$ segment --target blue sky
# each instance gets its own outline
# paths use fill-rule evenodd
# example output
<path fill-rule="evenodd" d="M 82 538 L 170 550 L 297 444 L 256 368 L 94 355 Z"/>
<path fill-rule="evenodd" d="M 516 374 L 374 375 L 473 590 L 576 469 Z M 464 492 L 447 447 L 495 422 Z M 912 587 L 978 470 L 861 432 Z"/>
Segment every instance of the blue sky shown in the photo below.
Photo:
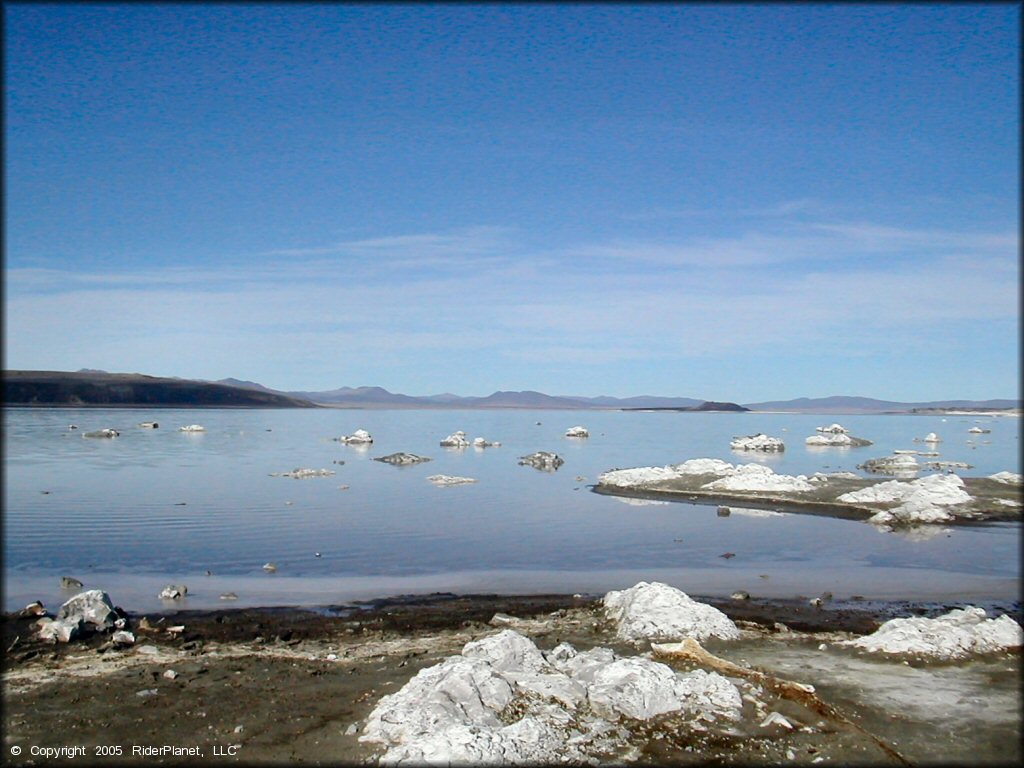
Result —
<path fill-rule="evenodd" d="M 1016 396 L 1019 387 L 1020 271 L 1020 5 L 692 5 L 40 4 L 7 3 L 5 13 L 5 157 L 4 366 L 12 369 L 104 370 L 211 379 L 233 376 L 285 390 L 377 385 L 408 394 L 484 395 L 498 389 L 537 389 L 551 394 L 670 395 L 741 402 L 843 393 L 906 401 Z"/>

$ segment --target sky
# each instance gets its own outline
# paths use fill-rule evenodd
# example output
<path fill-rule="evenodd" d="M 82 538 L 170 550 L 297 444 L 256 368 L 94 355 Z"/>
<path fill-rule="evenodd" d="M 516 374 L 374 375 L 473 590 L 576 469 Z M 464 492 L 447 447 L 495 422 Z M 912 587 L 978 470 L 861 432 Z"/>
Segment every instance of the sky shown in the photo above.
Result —
<path fill-rule="evenodd" d="M 4 4 L 4 369 L 101 370 L 213 380 L 232 377 L 287 391 L 376 385 L 409 395 L 531 389 L 557 395 L 657 395 L 740 402 L 845 394 L 908 402 L 1020 396 L 1020 4 L 281 4 Z"/>

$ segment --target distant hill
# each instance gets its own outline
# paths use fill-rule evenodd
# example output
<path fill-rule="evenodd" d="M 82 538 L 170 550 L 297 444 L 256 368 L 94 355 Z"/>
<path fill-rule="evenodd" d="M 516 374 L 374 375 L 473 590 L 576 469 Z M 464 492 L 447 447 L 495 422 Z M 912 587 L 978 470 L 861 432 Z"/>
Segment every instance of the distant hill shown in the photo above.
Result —
<path fill-rule="evenodd" d="M 133 406 L 162 407 L 175 406 L 301 408 L 318 407 L 312 402 L 272 392 L 193 380 L 155 377 L 132 373 L 112 373 L 89 371 L 68 372 L 54 371 L 3 371 L 4 405 L 65 406 Z"/>
<path fill-rule="evenodd" d="M 907 412 L 917 409 L 1003 409 L 1020 408 L 1021 400 L 997 399 L 980 401 L 964 400 L 954 400 L 919 402 L 904 402 L 890 401 L 854 396 L 831 396 L 823 398 L 799 398 L 791 400 L 749 403 L 745 406 L 754 411 L 775 411 L 821 413 L 866 413 Z"/>

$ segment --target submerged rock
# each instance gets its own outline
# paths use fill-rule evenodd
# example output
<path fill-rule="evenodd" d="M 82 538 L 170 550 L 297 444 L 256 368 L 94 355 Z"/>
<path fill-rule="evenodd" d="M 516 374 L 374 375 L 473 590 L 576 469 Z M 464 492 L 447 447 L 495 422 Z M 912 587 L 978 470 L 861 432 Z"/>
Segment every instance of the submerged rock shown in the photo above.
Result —
<path fill-rule="evenodd" d="M 473 446 L 476 448 L 481 448 L 501 446 L 501 442 L 489 441 L 481 437 L 476 437 L 473 441 Z"/>
<path fill-rule="evenodd" d="M 872 441 L 850 435 L 844 430 L 840 432 L 822 432 L 821 434 L 810 436 L 805 439 L 805 444 L 812 446 L 847 447 L 858 447 L 871 445 Z M 819 432 L 823 429 L 819 427 Z"/>
<path fill-rule="evenodd" d="M 404 452 L 398 452 L 382 457 L 377 457 L 373 460 L 400 466 L 410 465 L 423 462 L 427 462 L 431 460 L 430 458 Z"/>
<path fill-rule="evenodd" d="M 568 429 L 565 433 L 565 437 L 584 438 L 589 438 L 589 432 L 584 426 L 575 426 Z"/>
<path fill-rule="evenodd" d="M 86 432 L 82 434 L 83 438 L 113 438 L 118 437 L 120 433 L 116 430 L 108 428 Z"/>
<path fill-rule="evenodd" d="M 906 477 L 915 475 L 921 468 L 915 457 L 907 453 L 900 452 L 890 456 L 870 459 L 861 464 L 856 467 L 870 473 L 885 474 Z"/>
<path fill-rule="evenodd" d="M 528 465 L 540 470 L 549 471 L 555 471 L 564 463 L 563 459 L 555 453 L 546 451 L 539 451 L 519 458 L 518 465 Z"/>
<path fill-rule="evenodd" d="M 186 432 L 202 432 L 206 431 L 204 426 L 197 424 L 192 424 L 190 425 L 179 427 L 179 431 Z"/>
<path fill-rule="evenodd" d="M 143 422 L 138 424 L 139 428 L 155 429 L 159 427 L 159 424 L 156 422 Z"/>
<path fill-rule="evenodd" d="M 445 447 L 450 447 L 463 448 L 468 447 L 469 443 L 465 432 L 460 430 L 448 436 L 440 441 L 440 446 Z"/>
<path fill-rule="evenodd" d="M 446 486 L 475 483 L 478 481 L 474 478 L 444 475 L 433 475 L 425 478 L 436 485 Z"/>
<path fill-rule="evenodd" d="M 734 437 L 729 446 L 733 450 L 753 450 L 769 452 L 780 452 L 785 450 L 784 442 L 778 438 L 768 436 L 762 433 L 758 433 L 754 435 L 742 437 Z"/>
<path fill-rule="evenodd" d="M 1024 645 L 1024 631 L 1019 624 L 1006 614 L 996 619 L 989 619 L 984 609 L 970 606 L 955 610 L 933 619 L 918 617 L 893 619 L 883 623 L 874 634 L 847 641 L 839 641 L 839 645 L 855 647 L 871 652 L 898 655 L 908 655 L 943 660 L 961 659 L 971 655 L 1002 651 Z"/>
<path fill-rule="evenodd" d="M 737 639 L 741 632 L 726 615 L 714 607 L 694 600 L 680 590 L 660 582 L 640 582 L 630 589 L 608 592 L 603 599 L 604 610 L 607 617 L 617 624 L 617 637 L 633 642 L 644 641 L 678 641 L 689 636 L 700 642 L 712 637 L 723 639 Z"/>
<path fill-rule="evenodd" d="M 289 472 L 283 472 L 271 473 L 271 476 L 280 477 L 288 477 L 298 479 L 317 477 L 331 476 L 336 474 L 335 472 L 325 469 L 297 468 Z"/>
<path fill-rule="evenodd" d="M 696 730 L 706 730 L 705 722 L 738 720 L 742 704 L 738 688 L 720 675 L 699 670 L 681 675 L 666 665 L 643 658 L 619 659 L 610 649 L 598 648 L 582 653 L 565 643 L 543 654 L 531 640 L 510 629 L 497 634 L 465 645 L 461 654 L 421 671 L 396 693 L 383 697 L 368 717 L 360 741 L 381 744 L 386 750 L 379 763 L 486 764 L 607 761 L 629 744 L 636 727 L 638 739 L 646 739 L 664 716 L 686 719 Z M 671 727 L 680 728 L 675 718 Z"/>

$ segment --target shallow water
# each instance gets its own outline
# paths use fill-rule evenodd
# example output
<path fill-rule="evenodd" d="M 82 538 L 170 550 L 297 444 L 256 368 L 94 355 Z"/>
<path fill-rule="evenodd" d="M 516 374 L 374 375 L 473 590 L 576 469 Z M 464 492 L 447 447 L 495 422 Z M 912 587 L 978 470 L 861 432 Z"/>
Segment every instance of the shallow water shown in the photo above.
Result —
<path fill-rule="evenodd" d="M 51 607 L 66 599 L 57 582 L 65 574 L 110 592 L 115 602 L 134 611 L 166 607 L 155 596 L 166 582 L 188 584 L 187 607 L 218 605 L 221 592 L 238 592 L 238 605 L 325 604 L 397 593 L 431 591 L 600 592 L 646 580 L 665 580 L 693 594 L 726 594 L 741 588 L 756 596 L 820 595 L 962 600 L 1019 597 L 1019 523 L 930 529 L 928 538 L 885 533 L 866 523 L 797 515 L 718 517 L 714 506 L 677 503 L 638 504 L 588 491 L 598 474 L 611 468 L 674 463 L 701 456 L 739 463 L 760 461 L 785 474 L 846 470 L 896 449 L 930 449 L 913 439 L 938 432 L 940 459 L 975 464 L 965 477 L 1020 470 L 1018 417 L 731 414 L 548 411 L 123 409 L 4 409 L 4 609 L 16 609 L 37 598 Z M 803 438 L 836 421 L 875 445 L 856 449 L 807 448 Z M 784 438 L 788 449 L 779 456 L 730 451 L 731 438 L 758 432 Z M 488 449 L 441 449 L 438 441 L 457 430 L 503 443 Z M 556 473 L 518 465 L 518 457 L 537 450 L 553 450 L 566 460 Z M 432 462 L 398 468 L 371 460 L 398 450 L 429 456 Z M 438 488 L 425 479 L 434 473 L 473 477 L 475 484 Z M 331 440 L 366 428 L 376 440 L 367 450 Z M 333 476 L 295 479 L 271 475 L 303 467 L 333 470 Z M 83 439 L 83 432 L 108 427 L 122 431 L 116 439 Z M 590 428 L 590 439 L 565 438 L 564 431 L 577 423 Z M 178 426 L 203 423 L 204 433 L 181 433 Z M 142 421 L 159 421 L 156 431 L 137 427 Z M 990 434 L 968 434 L 976 424 L 992 430 Z M 273 575 L 262 572 L 266 561 L 278 565 Z"/>

